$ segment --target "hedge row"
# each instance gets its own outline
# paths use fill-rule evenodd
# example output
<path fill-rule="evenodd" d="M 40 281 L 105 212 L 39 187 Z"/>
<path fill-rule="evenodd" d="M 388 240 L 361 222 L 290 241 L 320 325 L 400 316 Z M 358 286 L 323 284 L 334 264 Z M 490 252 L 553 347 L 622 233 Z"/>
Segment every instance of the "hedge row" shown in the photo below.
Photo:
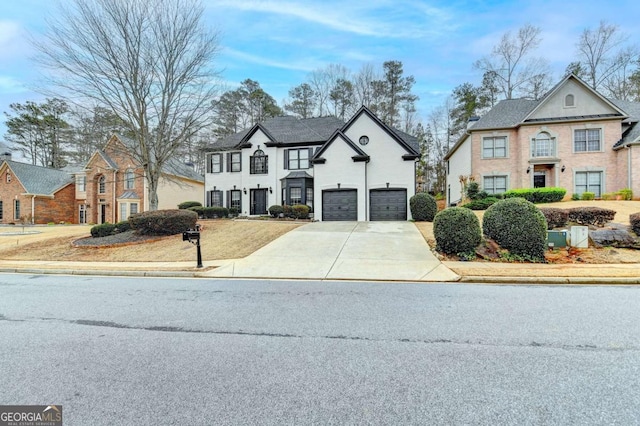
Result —
<path fill-rule="evenodd" d="M 540 208 L 540 210 L 545 217 L 548 225 L 548 229 L 560 228 L 566 226 L 569 219 L 569 212 L 565 209 L 545 207 L 544 208 Z"/>
<path fill-rule="evenodd" d="M 192 206 L 187 208 L 187 210 L 195 212 L 199 217 L 207 219 L 221 218 L 225 218 L 231 216 L 237 216 L 239 212 L 237 208 L 233 207 L 229 208 L 217 206 L 209 207 L 196 206 Z"/>
<path fill-rule="evenodd" d="M 473 210 L 485 210 L 498 201 L 499 199 L 490 195 L 489 197 L 477 199 L 474 200 L 461 206 L 462 207 Z"/>
<path fill-rule="evenodd" d="M 123 221 L 115 224 L 105 223 L 93 226 L 90 230 L 91 236 L 95 238 L 108 236 L 117 234 L 122 232 L 129 231 L 131 228 L 129 221 Z"/>
<path fill-rule="evenodd" d="M 198 201 L 186 201 L 179 204 L 178 205 L 178 209 L 188 209 L 191 207 L 202 207 L 202 203 L 201 203 Z"/>
<path fill-rule="evenodd" d="M 129 219 L 131 226 L 137 233 L 145 235 L 172 235 L 181 233 L 190 229 L 194 229 L 199 215 L 187 209 L 175 209 L 173 210 L 165 210 L 149 211 L 133 215 Z"/>
<path fill-rule="evenodd" d="M 602 226 L 608 222 L 612 221 L 614 218 L 616 213 L 614 210 L 597 207 L 578 207 L 574 208 L 568 209 L 568 220 L 582 225 L 587 225 Z"/>
<path fill-rule="evenodd" d="M 543 188 L 526 188 L 509 190 L 503 193 L 503 198 L 523 198 L 533 203 L 547 203 L 558 202 L 562 200 L 566 194 L 566 189 L 557 187 L 545 187 Z"/>

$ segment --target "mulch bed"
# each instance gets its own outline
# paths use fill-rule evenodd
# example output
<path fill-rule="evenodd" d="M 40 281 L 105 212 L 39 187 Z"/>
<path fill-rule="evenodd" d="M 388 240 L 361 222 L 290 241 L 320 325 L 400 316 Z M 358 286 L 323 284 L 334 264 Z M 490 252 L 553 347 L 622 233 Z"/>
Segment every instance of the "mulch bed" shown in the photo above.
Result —
<path fill-rule="evenodd" d="M 167 237 L 168 236 L 139 235 L 133 231 L 126 231 L 118 234 L 102 237 L 86 237 L 73 241 L 72 245 L 76 247 L 99 248 L 124 246 L 148 242 L 157 241 Z"/>

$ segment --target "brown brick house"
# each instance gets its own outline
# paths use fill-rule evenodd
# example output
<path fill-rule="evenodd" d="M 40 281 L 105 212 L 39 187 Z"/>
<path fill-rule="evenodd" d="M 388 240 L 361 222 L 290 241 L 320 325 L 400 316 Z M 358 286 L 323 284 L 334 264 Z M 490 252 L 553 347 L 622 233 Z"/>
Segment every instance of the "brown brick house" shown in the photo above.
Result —
<path fill-rule="evenodd" d="M 39 224 L 54 223 L 75 223 L 75 186 L 72 176 L 67 172 L 13 161 L 5 159 L 0 166 L 0 222 L 5 224 L 26 222 Z"/>

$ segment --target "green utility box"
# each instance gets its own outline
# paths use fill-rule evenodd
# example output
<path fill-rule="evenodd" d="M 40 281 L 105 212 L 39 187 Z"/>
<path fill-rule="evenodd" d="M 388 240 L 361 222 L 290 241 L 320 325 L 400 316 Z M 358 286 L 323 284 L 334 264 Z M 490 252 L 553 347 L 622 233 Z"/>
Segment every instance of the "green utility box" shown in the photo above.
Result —
<path fill-rule="evenodd" d="M 563 248 L 567 246 L 567 230 L 548 230 L 547 233 L 547 246 L 550 248 Z"/>

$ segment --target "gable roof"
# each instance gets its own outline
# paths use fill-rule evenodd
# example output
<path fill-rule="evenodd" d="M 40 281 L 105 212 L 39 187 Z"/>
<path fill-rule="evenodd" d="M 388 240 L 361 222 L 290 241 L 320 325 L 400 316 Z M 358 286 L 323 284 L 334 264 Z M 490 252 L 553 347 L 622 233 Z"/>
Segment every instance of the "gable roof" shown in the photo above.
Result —
<path fill-rule="evenodd" d="M 624 131 L 621 139 L 614 144 L 613 148 L 618 149 L 632 143 L 640 141 L 640 103 L 622 100 L 614 100 L 612 101 L 627 113 L 628 118 L 623 121 L 623 126 L 627 127 Z"/>
<path fill-rule="evenodd" d="M 353 161 L 369 161 L 369 156 L 360 148 L 341 130 L 336 130 L 323 146 L 315 153 L 312 159 L 312 163 L 322 163 L 326 160 L 321 156 L 329 147 L 339 137 L 345 141 L 347 145 L 354 151 L 356 155 L 352 156 Z"/>
<path fill-rule="evenodd" d="M 539 103 L 539 101 L 524 99 L 506 99 L 501 101 L 497 104 L 468 129 L 469 131 L 497 129 L 514 128 L 522 124 L 524 120 L 534 109 Z"/>
<path fill-rule="evenodd" d="M 387 125 L 374 114 L 364 104 L 360 108 L 345 125 L 340 129 L 345 133 L 351 125 L 362 115 L 365 114 L 379 126 L 398 143 L 407 150 L 408 154 L 411 156 L 419 157 L 420 148 L 417 138 L 397 129 L 391 127 Z"/>
<path fill-rule="evenodd" d="M 20 182 L 24 188 L 26 193 L 32 195 L 44 195 L 49 196 L 54 195 L 57 191 L 74 182 L 72 176 L 68 173 L 61 170 L 54 169 L 8 160 L 4 160 L 11 169 L 14 175 Z"/>
<path fill-rule="evenodd" d="M 315 143 L 320 144 L 325 142 L 335 130 L 343 126 L 345 122 L 335 117 L 322 117 L 303 119 L 291 116 L 282 116 L 268 119 L 263 122 L 258 123 L 250 128 L 228 136 L 220 140 L 210 147 L 210 151 L 220 151 L 237 149 L 260 129 L 270 140 L 272 146 L 281 146 L 297 144 L 311 144 Z"/>

